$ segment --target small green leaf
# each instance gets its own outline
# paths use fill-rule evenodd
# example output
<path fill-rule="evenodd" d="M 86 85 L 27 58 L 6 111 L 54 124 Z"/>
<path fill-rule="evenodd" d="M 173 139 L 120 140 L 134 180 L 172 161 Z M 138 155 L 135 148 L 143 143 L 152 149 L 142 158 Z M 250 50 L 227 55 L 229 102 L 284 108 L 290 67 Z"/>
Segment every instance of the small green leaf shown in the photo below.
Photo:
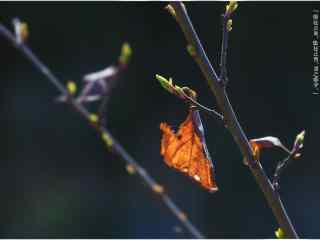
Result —
<path fill-rule="evenodd" d="M 168 80 L 162 76 L 158 74 L 156 74 L 156 78 L 160 83 L 162 87 L 171 93 L 181 98 L 181 99 L 185 99 L 184 92 L 182 88 L 180 86 L 176 85 L 173 84 L 172 78 L 168 78 L 170 79 Z"/>
<path fill-rule="evenodd" d="M 172 83 L 172 79 L 170 78 L 168 79 L 170 80 L 168 80 L 162 76 L 158 74 L 156 74 L 156 78 L 159 82 L 163 88 L 164 88 L 171 93 L 173 93 L 173 91 L 174 87 Z"/>

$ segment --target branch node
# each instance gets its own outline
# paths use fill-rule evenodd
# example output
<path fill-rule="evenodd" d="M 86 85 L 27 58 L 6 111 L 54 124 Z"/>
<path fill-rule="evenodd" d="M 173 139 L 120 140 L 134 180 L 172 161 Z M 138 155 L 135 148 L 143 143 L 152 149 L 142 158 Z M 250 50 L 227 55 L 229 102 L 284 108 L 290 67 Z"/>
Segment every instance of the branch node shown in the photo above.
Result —
<path fill-rule="evenodd" d="M 131 175 L 132 175 L 136 174 L 136 170 L 137 171 L 135 166 L 132 164 L 127 164 L 126 167 L 127 172 Z"/>
<path fill-rule="evenodd" d="M 154 184 L 152 187 L 152 189 L 155 193 L 159 194 L 163 194 L 164 192 L 164 187 L 158 184 Z"/>

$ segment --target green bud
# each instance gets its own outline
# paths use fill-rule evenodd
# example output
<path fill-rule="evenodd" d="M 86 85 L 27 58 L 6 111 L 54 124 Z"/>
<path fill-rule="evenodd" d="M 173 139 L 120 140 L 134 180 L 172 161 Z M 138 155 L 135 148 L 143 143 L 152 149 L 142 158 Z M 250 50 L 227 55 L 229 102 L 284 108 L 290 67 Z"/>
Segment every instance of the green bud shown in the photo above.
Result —
<path fill-rule="evenodd" d="M 172 5 L 168 4 L 168 6 L 167 4 L 165 8 L 175 19 L 176 17 L 176 13 Z"/>
<path fill-rule="evenodd" d="M 189 54 L 193 57 L 196 55 L 196 51 L 194 47 L 192 45 L 188 44 L 187 46 L 187 50 Z"/>
<path fill-rule="evenodd" d="M 125 42 L 122 46 L 121 50 L 121 54 L 119 58 L 119 61 L 125 64 L 127 64 L 128 63 L 130 59 L 132 54 L 132 50 L 129 44 L 130 43 Z"/>
<path fill-rule="evenodd" d="M 232 29 L 232 19 L 229 19 L 227 22 L 227 23 L 226 27 L 228 32 L 230 32 Z"/>
<path fill-rule="evenodd" d="M 225 14 L 228 15 L 232 14 L 237 8 L 238 6 L 237 1 L 235 1 L 231 0 L 227 6 L 226 4 L 226 10 Z"/>
<path fill-rule="evenodd" d="M 174 85 L 173 87 L 172 80 L 171 78 L 168 79 L 170 80 L 168 80 L 162 76 L 158 74 L 156 74 L 156 78 L 159 82 L 163 88 L 164 88 L 168 91 L 172 93 L 173 91 Z"/>
<path fill-rule="evenodd" d="M 278 228 L 275 232 L 276 237 L 279 239 L 284 238 L 285 235 L 283 230 L 280 228 Z"/>

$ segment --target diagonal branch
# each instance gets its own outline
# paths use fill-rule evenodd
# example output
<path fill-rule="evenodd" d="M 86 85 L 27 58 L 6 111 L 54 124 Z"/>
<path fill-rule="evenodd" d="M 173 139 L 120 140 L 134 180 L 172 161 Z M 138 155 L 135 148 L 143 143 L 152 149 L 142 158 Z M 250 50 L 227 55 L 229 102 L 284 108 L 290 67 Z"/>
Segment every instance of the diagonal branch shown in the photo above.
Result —
<path fill-rule="evenodd" d="M 280 227 L 285 232 L 285 236 L 291 238 L 298 238 L 298 237 L 282 203 L 279 195 L 273 187 L 261 166 L 260 163 L 256 162 L 253 157 L 253 153 L 247 137 L 243 131 L 239 123 L 229 100 L 223 84 L 221 80 L 217 75 L 210 62 L 205 52 L 184 6 L 182 2 L 172 2 L 171 5 L 173 7 L 176 20 L 180 26 L 189 45 L 191 45 L 195 52 L 195 57 L 194 57 L 207 81 L 210 88 L 216 99 L 224 118 L 226 125 L 242 153 L 243 157 L 247 159 L 249 167 L 256 181 L 263 192 L 268 204 L 272 211 Z"/>
<path fill-rule="evenodd" d="M 111 134 L 107 128 L 101 125 L 97 119 L 93 120 L 92 115 L 84 106 L 73 98 L 73 97 L 60 81 L 45 64 L 41 62 L 37 56 L 33 53 L 29 47 L 22 42 L 18 42 L 15 37 L 4 25 L 0 24 L 0 34 L 5 38 L 31 62 L 37 70 L 39 70 L 49 81 L 53 85 L 54 85 L 61 94 L 66 97 L 67 101 L 73 109 L 79 113 L 84 119 L 88 121 L 89 125 L 93 127 L 102 138 L 108 147 L 123 160 L 127 163 L 128 171 L 132 173 L 136 172 L 143 181 L 154 193 L 158 194 L 160 198 L 172 213 L 190 233 L 195 238 L 205 238 L 194 225 L 189 220 L 184 212 L 179 208 L 165 191 L 162 186 L 157 183 L 154 178 L 150 176 L 148 172 L 131 156 Z"/>

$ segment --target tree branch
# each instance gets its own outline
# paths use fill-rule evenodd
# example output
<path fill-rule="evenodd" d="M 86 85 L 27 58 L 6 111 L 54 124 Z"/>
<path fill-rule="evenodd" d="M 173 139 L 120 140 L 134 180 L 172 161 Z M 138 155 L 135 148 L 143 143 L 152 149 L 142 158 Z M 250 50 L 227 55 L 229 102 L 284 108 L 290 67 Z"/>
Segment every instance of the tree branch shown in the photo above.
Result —
<path fill-rule="evenodd" d="M 194 225 L 189 220 L 184 212 L 179 208 L 165 191 L 162 186 L 158 184 L 138 162 L 129 154 L 111 134 L 108 129 L 100 124 L 99 121 L 93 121 L 92 116 L 84 106 L 73 98 L 73 97 L 61 82 L 51 71 L 45 64 L 41 62 L 39 58 L 33 53 L 29 47 L 22 42 L 18 42 L 15 37 L 4 25 L 0 24 L 0 34 L 4 37 L 32 63 L 36 69 L 40 71 L 49 81 L 53 85 L 54 85 L 63 96 L 66 96 L 67 101 L 75 111 L 77 111 L 83 118 L 89 122 L 89 125 L 95 129 L 105 142 L 107 146 L 123 160 L 127 163 L 132 173 L 136 172 L 139 176 L 153 192 L 158 194 L 163 202 L 172 213 L 191 234 L 195 238 L 205 238 Z"/>
<path fill-rule="evenodd" d="M 207 81 L 210 88 L 215 97 L 220 108 L 226 124 L 226 126 L 229 130 L 238 146 L 244 158 L 247 159 L 249 168 L 260 188 L 264 194 L 268 204 L 272 211 L 280 227 L 285 232 L 285 236 L 291 238 L 298 238 L 298 237 L 282 203 L 279 195 L 273 187 L 259 162 L 255 161 L 253 157 L 253 153 L 247 137 L 243 131 L 238 121 L 221 80 L 217 75 L 210 62 L 203 48 L 201 43 L 184 6 L 182 2 L 172 2 L 171 4 L 174 9 L 175 17 L 182 30 L 189 45 L 191 45 L 195 52 L 195 59 Z"/>

